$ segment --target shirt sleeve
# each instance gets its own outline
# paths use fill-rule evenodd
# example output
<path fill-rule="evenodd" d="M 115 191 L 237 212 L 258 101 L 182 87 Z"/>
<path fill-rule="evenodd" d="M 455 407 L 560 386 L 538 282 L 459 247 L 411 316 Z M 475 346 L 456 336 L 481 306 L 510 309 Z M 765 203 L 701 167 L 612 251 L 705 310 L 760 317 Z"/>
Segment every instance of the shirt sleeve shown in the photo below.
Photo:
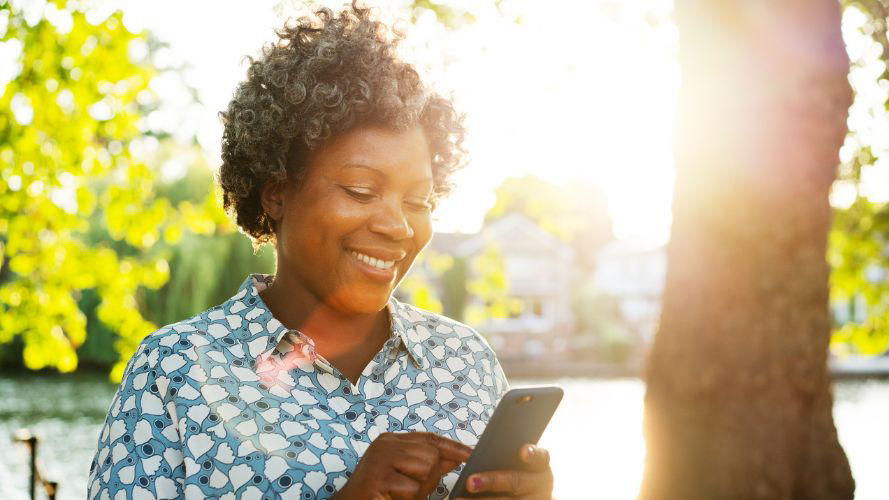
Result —
<path fill-rule="evenodd" d="M 99 438 L 97 451 L 90 467 L 88 499 L 172 499 L 181 497 L 184 471 L 182 450 L 178 431 L 174 403 L 166 400 L 166 378 L 158 375 L 159 371 L 155 369 L 162 348 L 151 335 L 144 340 L 126 368 L 121 383 L 113 400 Z"/>

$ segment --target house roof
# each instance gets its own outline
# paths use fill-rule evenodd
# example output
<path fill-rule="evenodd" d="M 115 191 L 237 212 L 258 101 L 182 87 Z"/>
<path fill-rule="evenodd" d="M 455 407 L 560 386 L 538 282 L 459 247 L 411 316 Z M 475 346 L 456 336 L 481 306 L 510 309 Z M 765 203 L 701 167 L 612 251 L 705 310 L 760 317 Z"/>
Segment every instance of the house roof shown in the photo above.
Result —
<path fill-rule="evenodd" d="M 459 257 L 467 257 L 481 252 L 493 242 L 500 246 L 501 250 L 508 252 L 545 252 L 556 258 L 573 259 L 574 250 L 567 244 L 543 230 L 537 224 L 521 214 L 510 214 L 486 225 L 480 232 L 472 234 L 460 233 L 439 233 L 434 236 L 430 246 L 436 251 Z"/>

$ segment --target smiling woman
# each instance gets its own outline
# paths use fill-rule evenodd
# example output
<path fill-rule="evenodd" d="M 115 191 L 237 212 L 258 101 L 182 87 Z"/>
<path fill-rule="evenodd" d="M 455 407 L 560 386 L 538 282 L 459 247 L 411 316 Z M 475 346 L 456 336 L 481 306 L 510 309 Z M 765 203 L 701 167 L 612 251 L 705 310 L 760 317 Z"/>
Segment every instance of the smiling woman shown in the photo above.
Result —
<path fill-rule="evenodd" d="M 271 243 L 277 252 L 275 276 L 251 275 L 231 299 L 188 320 L 169 325 L 146 337 L 128 365 L 100 435 L 98 449 L 91 466 L 89 498 L 446 498 L 507 384 L 495 355 L 477 332 L 457 322 L 395 301 L 393 292 L 432 237 L 431 212 L 437 199 L 449 191 L 448 176 L 462 164 L 462 120 L 449 101 L 425 88 L 414 68 L 394 57 L 398 37 L 355 5 L 337 15 L 325 9 L 278 32 L 280 39 L 253 62 L 223 117 L 225 127 L 220 178 L 225 206 L 256 244 Z M 548 451 L 529 444 L 520 454 L 527 471 L 490 471 L 472 475 L 469 490 L 519 498 L 550 498 L 553 483 Z"/>

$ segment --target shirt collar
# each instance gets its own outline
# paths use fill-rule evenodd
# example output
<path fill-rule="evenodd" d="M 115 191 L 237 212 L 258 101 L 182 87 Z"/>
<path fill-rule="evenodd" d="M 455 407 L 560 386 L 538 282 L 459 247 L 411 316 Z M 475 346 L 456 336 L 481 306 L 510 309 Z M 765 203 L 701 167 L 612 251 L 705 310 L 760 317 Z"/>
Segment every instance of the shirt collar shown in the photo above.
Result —
<path fill-rule="evenodd" d="M 393 297 L 391 297 L 387 305 L 390 314 L 391 336 L 400 338 L 415 365 L 420 368 L 424 369 L 428 369 L 428 363 L 425 356 L 423 344 L 417 337 L 416 331 L 414 327 L 416 312 L 411 310 L 404 304 Z"/>
<path fill-rule="evenodd" d="M 234 304 L 239 302 L 249 307 L 238 306 L 240 315 L 250 320 L 252 315 L 265 313 L 267 316 L 258 332 L 243 340 L 245 351 L 255 358 L 268 356 L 278 345 L 287 332 L 292 332 L 313 346 L 312 339 L 298 331 L 289 329 L 276 319 L 262 299 L 259 293 L 272 283 L 274 276 L 262 274 L 250 274 L 239 288 L 237 293 L 224 306 L 225 311 L 232 311 Z M 399 339 L 404 346 L 410 358 L 416 366 L 424 369 L 428 368 L 422 343 L 417 337 L 414 327 L 416 313 L 392 296 L 387 305 L 390 316 L 390 339 Z M 264 347 L 257 342 L 260 338 L 265 340 Z"/>

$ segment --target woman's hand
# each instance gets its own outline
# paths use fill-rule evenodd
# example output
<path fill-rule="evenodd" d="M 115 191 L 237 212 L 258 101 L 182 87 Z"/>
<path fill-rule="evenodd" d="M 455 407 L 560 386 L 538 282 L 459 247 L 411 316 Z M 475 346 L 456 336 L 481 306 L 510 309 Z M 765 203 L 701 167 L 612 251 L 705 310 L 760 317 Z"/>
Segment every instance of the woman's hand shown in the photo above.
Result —
<path fill-rule="evenodd" d="M 407 433 L 383 433 L 374 440 L 363 455 L 350 479 L 334 498 L 338 500 L 366 499 L 381 500 L 401 500 L 426 499 L 435 489 L 441 477 L 469 458 L 472 449 L 463 444 L 429 432 L 409 432 Z"/>
<path fill-rule="evenodd" d="M 471 475 L 466 482 L 467 490 L 473 493 L 484 492 L 501 494 L 491 500 L 499 499 L 516 498 L 532 500 L 552 500 L 553 475 L 549 465 L 549 455 L 548 450 L 529 444 L 521 447 L 519 453 L 520 460 L 529 466 L 530 472 L 511 470 L 488 471 Z"/>

